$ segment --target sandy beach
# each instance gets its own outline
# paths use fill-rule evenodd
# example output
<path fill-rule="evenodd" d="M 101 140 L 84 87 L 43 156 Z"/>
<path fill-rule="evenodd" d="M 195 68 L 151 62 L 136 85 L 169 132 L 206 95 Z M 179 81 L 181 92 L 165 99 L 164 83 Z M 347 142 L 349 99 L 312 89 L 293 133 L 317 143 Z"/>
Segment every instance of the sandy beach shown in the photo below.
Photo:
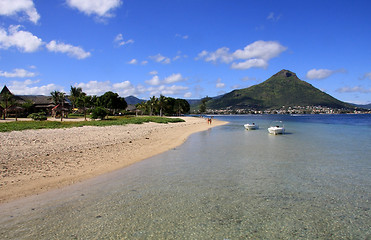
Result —
<path fill-rule="evenodd" d="M 80 181 L 105 173 L 116 170 L 179 146 L 193 133 L 206 130 L 213 127 L 227 123 L 214 120 L 210 126 L 204 118 L 182 117 L 187 122 L 166 124 L 150 123 L 136 125 L 132 124 L 123 126 L 98 127 L 86 126 L 77 128 L 29 130 L 0 133 L 0 203 L 8 202 L 14 199 L 31 195 L 73 184 Z"/>

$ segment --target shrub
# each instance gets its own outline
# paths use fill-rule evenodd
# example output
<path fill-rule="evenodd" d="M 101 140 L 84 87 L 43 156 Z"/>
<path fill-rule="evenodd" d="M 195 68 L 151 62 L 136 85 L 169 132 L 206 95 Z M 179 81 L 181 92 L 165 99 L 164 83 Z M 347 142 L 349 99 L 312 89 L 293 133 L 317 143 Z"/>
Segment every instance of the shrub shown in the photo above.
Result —
<path fill-rule="evenodd" d="M 95 107 L 97 108 L 93 109 L 91 116 L 92 119 L 96 119 L 100 118 L 102 120 L 108 115 L 108 111 L 105 108 L 101 107 Z"/>
<path fill-rule="evenodd" d="M 29 115 L 28 114 L 28 118 L 31 118 L 36 121 L 43 121 L 47 120 L 46 114 L 44 112 L 40 112 L 38 113 L 33 113 Z"/>

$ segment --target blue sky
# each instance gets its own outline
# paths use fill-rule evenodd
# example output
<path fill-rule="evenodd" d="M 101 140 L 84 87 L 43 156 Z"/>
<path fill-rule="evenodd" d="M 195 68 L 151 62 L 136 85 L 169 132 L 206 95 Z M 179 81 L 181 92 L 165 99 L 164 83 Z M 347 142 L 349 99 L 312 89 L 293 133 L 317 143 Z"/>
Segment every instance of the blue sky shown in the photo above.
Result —
<path fill-rule="evenodd" d="M 363 104 L 371 103 L 371 2 L 358 0 L 353 1 L 331 0 L 272 1 L 258 0 L 107 0 L 0 0 L 0 86 L 6 84 L 14 94 L 35 94 L 48 95 L 55 90 L 69 93 L 70 86 L 81 87 L 88 95 L 100 95 L 107 91 L 113 91 L 124 97 L 132 95 L 145 99 L 162 94 L 166 96 L 191 99 L 218 95 L 261 83 L 282 69 L 287 69 L 296 73 L 299 78 L 343 101 Z"/>

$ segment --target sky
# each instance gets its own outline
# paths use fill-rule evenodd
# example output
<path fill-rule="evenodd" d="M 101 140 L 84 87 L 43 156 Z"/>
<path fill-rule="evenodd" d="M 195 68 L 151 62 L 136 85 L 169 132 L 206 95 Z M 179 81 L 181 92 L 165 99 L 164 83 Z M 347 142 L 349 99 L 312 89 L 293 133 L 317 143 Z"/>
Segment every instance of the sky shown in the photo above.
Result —
<path fill-rule="evenodd" d="M 113 91 L 124 97 L 132 95 L 142 99 L 162 95 L 175 98 L 198 99 L 207 96 L 212 97 L 261 83 L 283 69 L 291 70 L 302 80 L 342 101 L 361 104 L 371 104 L 371 0 L 294 0 L 141 0 L 0 0 L 0 89 L 5 84 L 14 95 L 48 95 L 55 90 L 69 93 L 72 86 L 81 88 L 86 94 L 99 96 L 108 91 Z"/>

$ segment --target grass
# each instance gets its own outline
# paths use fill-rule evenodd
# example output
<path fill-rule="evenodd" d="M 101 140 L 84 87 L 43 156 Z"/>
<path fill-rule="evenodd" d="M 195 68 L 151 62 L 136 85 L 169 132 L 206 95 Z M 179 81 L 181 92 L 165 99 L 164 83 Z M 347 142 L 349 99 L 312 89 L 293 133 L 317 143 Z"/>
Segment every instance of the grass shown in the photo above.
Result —
<path fill-rule="evenodd" d="M 47 129 L 66 128 L 88 126 L 108 126 L 117 125 L 136 124 L 140 124 L 148 122 L 162 123 L 167 124 L 167 123 L 184 122 L 184 120 L 179 118 L 171 118 L 151 116 L 146 116 L 144 117 L 111 117 L 105 120 L 99 121 L 87 121 L 71 122 L 49 121 L 21 121 L 0 123 L 0 132 L 20 131 L 24 130 L 33 129 Z"/>

